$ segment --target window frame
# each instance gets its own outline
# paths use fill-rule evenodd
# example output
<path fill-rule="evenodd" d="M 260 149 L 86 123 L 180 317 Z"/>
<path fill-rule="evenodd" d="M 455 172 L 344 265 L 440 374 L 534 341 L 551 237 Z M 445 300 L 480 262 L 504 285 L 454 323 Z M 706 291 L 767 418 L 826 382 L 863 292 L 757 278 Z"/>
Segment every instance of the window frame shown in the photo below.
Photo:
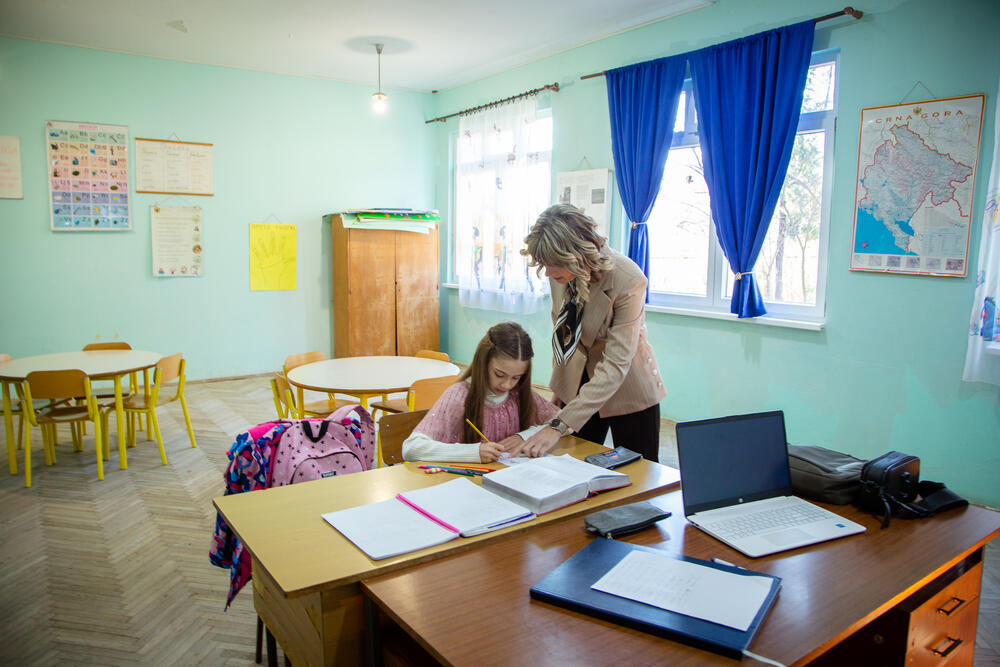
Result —
<path fill-rule="evenodd" d="M 834 63 L 832 109 L 801 114 L 795 134 L 818 131 L 824 132 L 820 224 L 815 305 L 764 301 L 768 313 L 757 318 L 744 318 L 753 321 L 821 330 L 825 317 L 828 253 L 834 160 L 834 146 L 839 99 L 840 49 L 830 49 L 812 53 L 810 67 L 829 62 Z M 730 269 L 718 241 L 714 221 L 709 226 L 709 241 L 706 296 L 649 290 L 648 310 L 694 315 L 737 319 L 730 313 L 731 295 L 724 292 Z M 671 149 L 699 146 L 699 136 L 693 121 L 695 115 L 692 80 L 687 78 L 682 86 L 684 105 L 684 130 L 674 132 Z M 623 213 L 623 220 L 627 222 L 627 214 Z"/>

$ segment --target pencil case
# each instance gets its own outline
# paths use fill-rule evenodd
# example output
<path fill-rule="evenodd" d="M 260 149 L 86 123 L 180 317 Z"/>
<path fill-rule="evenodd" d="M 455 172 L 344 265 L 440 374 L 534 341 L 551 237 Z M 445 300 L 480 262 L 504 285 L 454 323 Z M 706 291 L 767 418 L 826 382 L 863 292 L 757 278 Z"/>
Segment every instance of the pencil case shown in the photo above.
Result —
<path fill-rule="evenodd" d="M 589 514 L 584 517 L 585 524 L 588 531 L 610 539 L 638 531 L 651 526 L 658 521 L 671 516 L 670 512 L 662 510 L 648 501 L 644 501 L 635 503 L 614 507 Z"/>

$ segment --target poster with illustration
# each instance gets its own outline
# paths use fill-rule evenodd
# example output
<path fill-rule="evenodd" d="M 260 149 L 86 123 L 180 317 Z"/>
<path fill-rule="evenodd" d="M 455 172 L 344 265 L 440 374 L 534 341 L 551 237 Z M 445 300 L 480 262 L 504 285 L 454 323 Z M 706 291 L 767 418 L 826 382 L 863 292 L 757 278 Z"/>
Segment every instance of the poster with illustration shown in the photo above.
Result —
<path fill-rule="evenodd" d="M 128 127 L 123 126 L 76 122 L 45 121 L 45 133 L 51 229 L 55 231 L 102 231 L 131 230 L 128 167 Z"/>
<path fill-rule="evenodd" d="M 155 205 L 150 207 L 150 214 L 153 275 L 157 277 L 197 277 L 203 275 L 203 217 L 202 208 L 195 206 L 159 206 Z"/>

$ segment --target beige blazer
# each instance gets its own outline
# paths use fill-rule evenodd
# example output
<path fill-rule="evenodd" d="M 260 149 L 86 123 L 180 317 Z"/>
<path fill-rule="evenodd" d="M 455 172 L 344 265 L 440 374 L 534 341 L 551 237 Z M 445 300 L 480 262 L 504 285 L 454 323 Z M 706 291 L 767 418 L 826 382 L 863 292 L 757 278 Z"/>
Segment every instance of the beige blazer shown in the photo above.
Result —
<path fill-rule="evenodd" d="M 565 366 L 554 364 L 550 386 L 555 396 L 565 404 L 557 416 L 577 432 L 597 412 L 603 417 L 623 415 L 643 410 L 661 401 L 666 393 L 655 356 L 647 341 L 644 304 L 647 280 L 637 265 L 626 256 L 608 248 L 614 269 L 605 272 L 600 281 L 590 283 L 589 298 L 583 307 L 581 336 L 577 348 Z M 561 308 L 566 287 L 550 280 L 553 323 Z M 580 382 L 584 367 L 590 380 L 580 390 Z"/>

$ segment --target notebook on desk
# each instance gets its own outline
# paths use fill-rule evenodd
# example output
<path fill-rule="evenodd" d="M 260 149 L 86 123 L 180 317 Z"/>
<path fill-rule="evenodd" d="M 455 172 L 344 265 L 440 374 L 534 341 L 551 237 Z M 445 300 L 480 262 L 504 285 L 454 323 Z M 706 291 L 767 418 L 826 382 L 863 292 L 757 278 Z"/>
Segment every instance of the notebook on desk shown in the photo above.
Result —
<path fill-rule="evenodd" d="M 792 495 L 783 412 L 775 411 L 705 420 L 677 423 L 676 434 L 684 511 L 687 520 L 707 533 L 749 556 L 756 557 L 863 532 L 865 527 Z"/>

